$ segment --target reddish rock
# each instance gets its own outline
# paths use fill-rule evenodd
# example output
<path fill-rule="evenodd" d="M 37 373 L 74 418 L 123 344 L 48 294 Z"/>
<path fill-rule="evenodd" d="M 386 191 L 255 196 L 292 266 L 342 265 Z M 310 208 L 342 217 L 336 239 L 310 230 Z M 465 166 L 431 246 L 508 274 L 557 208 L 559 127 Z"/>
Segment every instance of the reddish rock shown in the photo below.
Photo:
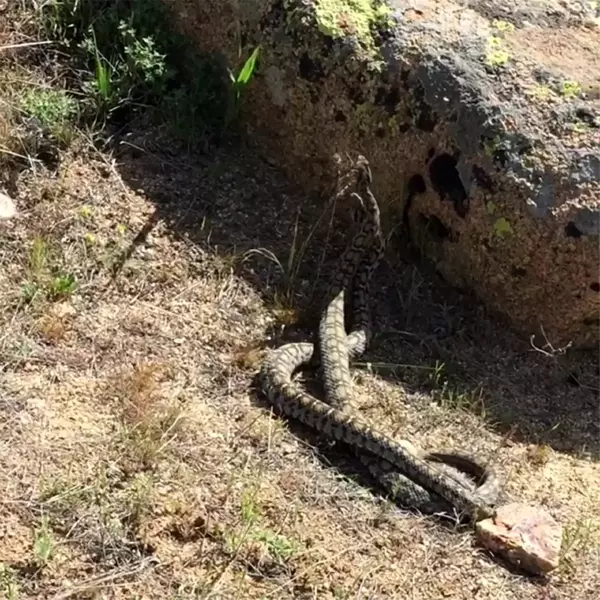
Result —
<path fill-rule="evenodd" d="M 542 574 L 553 570 L 558 566 L 562 535 L 562 527 L 547 512 L 540 508 L 518 503 L 512 503 L 499 508 L 495 517 L 483 520 L 476 524 L 476 532 L 478 540 L 482 545 L 505 558 L 514 565 L 536 574 Z"/>

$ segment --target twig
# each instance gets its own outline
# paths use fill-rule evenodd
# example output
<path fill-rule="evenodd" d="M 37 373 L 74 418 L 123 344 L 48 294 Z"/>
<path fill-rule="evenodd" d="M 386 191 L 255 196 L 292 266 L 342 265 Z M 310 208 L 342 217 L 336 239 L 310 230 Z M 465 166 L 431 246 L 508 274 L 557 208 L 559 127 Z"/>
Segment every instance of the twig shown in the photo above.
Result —
<path fill-rule="evenodd" d="M 543 354 L 548 357 L 553 358 L 560 356 L 565 355 L 567 351 L 572 345 L 572 341 L 569 341 L 564 347 L 558 348 L 554 348 L 554 347 L 549 340 L 542 325 L 540 325 L 541 331 L 546 343 L 542 349 L 534 344 L 535 334 L 531 335 L 530 339 L 530 343 L 533 348 L 537 351 Z M 545 350 L 544 348 L 549 348 L 549 350 Z"/>
<path fill-rule="evenodd" d="M 32 162 L 34 161 L 40 163 L 44 162 L 39 159 L 34 158 L 14 152 L 2 147 L 0 147 L 0 152 L 19 158 Z"/>
<path fill-rule="evenodd" d="M 28 47 L 36 46 L 53 44 L 54 42 L 50 40 L 45 41 L 26 42 L 15 44 L 11 44 L 3 46 L 0 46 L 0 51 Z"/>

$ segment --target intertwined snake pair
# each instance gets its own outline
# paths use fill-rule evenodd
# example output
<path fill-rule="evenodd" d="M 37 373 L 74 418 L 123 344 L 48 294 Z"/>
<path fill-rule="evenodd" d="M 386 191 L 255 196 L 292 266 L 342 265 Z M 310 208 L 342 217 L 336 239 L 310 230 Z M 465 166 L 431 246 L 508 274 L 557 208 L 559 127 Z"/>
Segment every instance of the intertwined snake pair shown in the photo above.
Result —
<path fill-rule="evenodd" d="M 353 171 L 356 177 L 356 192 L 348 194 L 347 189 L 335 195 L 349 197 L 359 203 L 360 227 L 342 257 L 333 279 L 321 318 L 316 343 L 288 343 L 273 351 L 263 363 L 259 376 L 260 385 L 272 405 L 282 413 L 307 425 L 330 437 L 350 445 L 378 483 L 399 503 L 426 513 L 438 512 L 475 521 L 493 515 L 498 488 L 496 479 L 491 472 L 465 455 L 434 453 L 423 455 L 407 442 L 399 443 L 371 427 L 352 410 L 349 361 L 364 352 L 370 337 L 368 294 L 370 279 L 381 258 L 384 246 L 378 204 L 371 190 L 371 173 L 365 157 L 359 157 Z M 321 364 L 327 403 L 305 392 L 292 378 L 298 368 Z M 344 322 L 344 296 L 352 289 L 352 331 L 347 335 Z M 469 475 L 481 484 L 477 487 L 473 481 L 459 474 L 447 472 L 447 466 Z"/>

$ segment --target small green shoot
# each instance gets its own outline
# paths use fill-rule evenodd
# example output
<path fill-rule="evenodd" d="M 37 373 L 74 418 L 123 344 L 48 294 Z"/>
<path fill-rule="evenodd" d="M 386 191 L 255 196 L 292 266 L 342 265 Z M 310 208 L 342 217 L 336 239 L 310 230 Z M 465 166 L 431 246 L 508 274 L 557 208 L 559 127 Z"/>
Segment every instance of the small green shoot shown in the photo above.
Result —
<path fill-rule="evenodd" d="M 29 269 L 33 277 L 36 281 L 40 280 L 47 265 L 48 257 L 48 244 L 44 237 L 36 236 L 33 241 L 29 257 Z"/>
<path fill-rule="evenodd" d="M 110 107 L 113 103 L 112 99 L 114 98 L 112 79 L 112 70 L 108 62 L 105 61 L 101 56 L 96 46 L 94 44 L 95 56 L 95 74 L 94 82 L 96 91 L 100 100 L 101 106 L 106 107 Z"/>
<path fill-rule="evenodd" d="M 32 282 L 26 282 L 21 288 L 21 294 L 23 301 L 27 303 L 31 303 L 35 298 L 39 292 L 39 288 L 37 284 Z"/>
<path fill-rule="evenodd" d="M 235 119 L 239 116 L 239 112 L 242 96 L 255 73 L 257 62 L 260 52 L 261 47 L 257 46 L 245 62 L 238 74 L 237 77 L 229 70 L 229 74 L 232 86 L 230 100 L 227 110 L 225 120 L 225 126 L 229 127 Z"/>
<path fill-rule="evenodd" d="M 236 94 L 236 98 L 239 99 L 252 78 L 254 74 L 258 57 L 260 52 L 260 46 L 257 46 L 246 61 L 243 66 L 238 75 L 234 80 L 234 86 Z"/>
<path fill-rule="evenodd" d="M 515 31 L 515 27 L 512 23 L 502 20 L 494 20 L 491 25 L 500 32 L 505 33 L 512 33 Z"/>
<path fill-rule="evenodd" d="M 438 361 L 437 360 L 434 366 L 428 375 L 428 379 L 430 383 L 434 389 L 441 389 L 445 385 L 447 381 L 446 370 L 445 364 Z"/>
<path fill-rule="evenodd" d="M 21 288 L 21 295 L 24 301 L 28 303 L 32 302 L 36 296 L 40 293 L 43 287 L 43 280 L 48 261 L 48 244 L 44 237 L 40 236 L 36 236 L 33 240 L 29 254 L 28 267 L 28 281 L 23 284 Z"/>
<path fill-rule="evenodd" d="M 69 273 L 70 274 L 62 274 L 53 278 L 48 286 L 47 292 L 50 299 L 57 300 L 70 296 L 77 288 L 77 282 L 75 276 Z"/>
<path fill-rule="evenodd" d="M 150 511 L 152 504 L 152 495 L 154 491 L 154 481 L 151 474 L 142 472 L 135 475 L 127 494 L 127 504 L 129 511 L 128 518 L 130 522 L 140 526 Z"/>
<path fill-rule="evenodd" d="M 442 408 L 455 411 L 462 410 L 476 413 L 483 417 L 485 416 L 484 393 L 482 389 L 478 388 L 474 390 L 463 390 L 451 384 L 447 374 L 447 369 L 445 364 L 437 361 L 427 376 L 427 382 L 431 388 L 431 396 Z"/>
<path fill-rule="evenodd" d="M 17 581 L 17 574 L 13 568 L 4 563 L 0 563 L 0 598 L 7 600 L 18 600 L 19 596 L 19 589 Z"/>
<path fill-rule="evenodd" d="M 257 532 L 251 536 L 252 539 L 264 543 L 270 555 L 281 562 L 285 562 L 297 552 L 299 547 L 297 543 L 280 534 L 278 534 L 270 530 L 263 530 Z"/>
<path fill-rule="evenodd" d="M 241 516 L 244 523 L 248 525 L 256 523 L 259 519 L 261 515 L 260 508 L 256 498 L 257 490 L 253 488 L 253 489 L 244 491 L 241 501 Z"/>
<path fill-rule="evenodd" d="M 41 567 L 46 566 L 48 563 L 55 549 L 55 544 L 48 522 L 48 517 L 43 515 L 40 526 L 35 533 L 34 550 L 36 563 Z"/>

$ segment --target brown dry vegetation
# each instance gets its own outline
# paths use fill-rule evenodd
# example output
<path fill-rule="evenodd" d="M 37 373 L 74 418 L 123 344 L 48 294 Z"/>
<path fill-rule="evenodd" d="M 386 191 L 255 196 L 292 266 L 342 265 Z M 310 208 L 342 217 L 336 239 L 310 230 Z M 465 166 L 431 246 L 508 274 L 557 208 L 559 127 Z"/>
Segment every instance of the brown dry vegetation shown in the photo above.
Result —
<path fill-rule="evenodd" d="M 356 391 L 365 414 L 394 436 L 405 437 L 425 448 L 464 448 L 497 468 L 509 497 L 544 506 L 565 526 L 561 567 L 545 581 L 513 573 L 475 546 L 471 533 L 401 510 L 382 497 L 345 450 L 273 414 L 252 385 L 264 349 L 285 339 L 309 337 L 301 322 L 315 323 L 314 307 L 344 242 L 343 230 L 322 213 L 323 199 L 308 199 L 241 143 L 201 155 L 182 152 L 160 131 L 133 126 L 131 135 L 100 151 L 79 131 L 53 166 L 13 156 L 30 154 L 14 109 L 23 79 L 33 83 L 41 75 L 18 66 L 19 50 L 3 60 L 0 90 L 1 183 L 17 201 L 19 217 L 0 225 L 0 598 L 44 598 L 213 599 L 222 598 L 416 599 L 583 600 L 600 597 L 599 538 L 598 364 L 595 355 L 541 353 L 502 327 L 472 299 L 448 288 L 391 235 L 387 258 L 374 280 L 375 340 L 356 370 Z M 0 36 L 0 46 L 23 40 L 12 28 Z M 296 254 L 289 278 L 288 256 L 307 239 L 307 252 Z M 281 270 L 267 252 L 281 260 Z"/>

